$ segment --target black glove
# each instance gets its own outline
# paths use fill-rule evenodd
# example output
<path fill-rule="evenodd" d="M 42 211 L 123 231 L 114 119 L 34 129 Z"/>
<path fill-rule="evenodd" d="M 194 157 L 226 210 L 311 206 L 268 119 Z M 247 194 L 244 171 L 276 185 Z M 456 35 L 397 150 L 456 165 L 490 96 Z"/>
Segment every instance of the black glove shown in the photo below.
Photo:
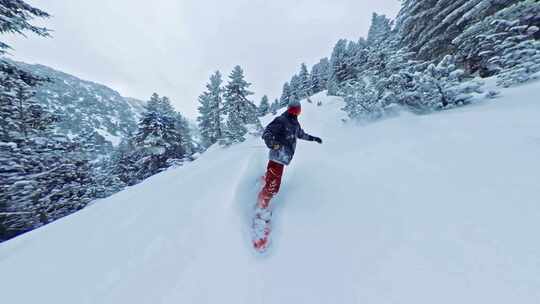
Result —
<path fill-rule="evenodd" d="M 321 138 L 317 137 L 313 137 L 313 141 L 318 142 L 316 143 L 322 144 L 323 142 Z"/>

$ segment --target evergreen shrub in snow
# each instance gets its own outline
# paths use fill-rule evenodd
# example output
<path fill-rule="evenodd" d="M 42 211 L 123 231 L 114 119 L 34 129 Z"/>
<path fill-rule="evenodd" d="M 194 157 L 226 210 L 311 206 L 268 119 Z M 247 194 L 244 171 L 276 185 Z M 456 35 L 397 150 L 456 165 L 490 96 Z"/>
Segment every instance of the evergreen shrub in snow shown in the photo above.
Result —
<path fill-rule="evenodd" d="M 392 114 L 397 106 L 403 106 L 417 113 L 423 113 L 450 108 L 471 103 L 476 95 L 482 93 L 482 83 L 478 80 L 466 78 L 464 71 L 456 67 L 453 56 L 447 56 L 437 64 L 431 64 L 423 70 L 418 70 L 415 66 L 423 68 L 423 64 L 416 65 L 416 62 L 402 62 L 396 65 L 387 64 L 387 68 L 391 71 L 378 71 L 376 76 L 372 71 L 362 74 L 362 80 L 346 83 L 340 93 L 344 98 L 346 105 L 343 109 L 353 118 L 374 119 L 383 117 L 390 109 Z"/>

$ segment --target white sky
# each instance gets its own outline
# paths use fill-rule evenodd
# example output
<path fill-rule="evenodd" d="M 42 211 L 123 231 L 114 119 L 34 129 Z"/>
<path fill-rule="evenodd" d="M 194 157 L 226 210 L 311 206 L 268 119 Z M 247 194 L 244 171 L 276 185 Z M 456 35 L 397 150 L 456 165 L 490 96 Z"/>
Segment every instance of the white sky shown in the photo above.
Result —
<path fill-rule="evenodd" d="M 367 34 L 372 12 L 383 13 L 393 18 L 397 13 L 400 4 L 399 0 L 272 0 L 155 0 L 151 1 L 133 0 L 26 0 L 30 3 L 49 12 L 53 17 L 45 22 L 46 26 L 54 30 L 52 39 L 44 39 L 29 35 L 28 39 L 20 38 L 7 38 L 8 42 L 14 47 L 14 59 L 47 65 L 85 79 L 105 84 L 125 95 L 145 100 L 154 92 L 170 97 L 178 110 L 192 118 L 196 116 L 197 97 L 202 92 L 210 74 L 218 68 L 226 77 L 235 65 L 240 64 L 245 71 L 247 80 L 253 83 L 252 90 L 257 94 L 253 98 L 257 104 L 263 94 L 268 94 L 272 100 L 280 94 L 282 85 L 298 70 L 301 61 L 311 65 L 323 57 L 330 55 L 332 48 L 339 38 L 356 39 Z"/>

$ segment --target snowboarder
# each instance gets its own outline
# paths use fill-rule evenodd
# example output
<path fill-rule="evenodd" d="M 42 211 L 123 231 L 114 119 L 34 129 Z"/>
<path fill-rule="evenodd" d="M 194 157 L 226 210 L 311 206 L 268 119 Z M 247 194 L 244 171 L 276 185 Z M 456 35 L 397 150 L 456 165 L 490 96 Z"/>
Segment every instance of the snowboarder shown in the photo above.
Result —
<path fill-rule="evenodd" d="M 270 149 L 269 160 L 265 177 L 265 184 L 258 197 L 258 207 L 264 209 L 268 208 L 270 201 L 278 192 L 280 188 L 282 175 L 284 170 L 284 166 L 289 165 L 294 155 L 296 147 L 296 140 L 297 138 L 309 141 L 314 141 L 322 145 L 322 139 L 318 137 L 312 136 L 304 132 L 298 121 L 298 117 L 301 112 L 301 102 L 292 102 L 288 107 L 287 111 L 273 120 L 266 128 L 261 138 L 265 141 L 266 146 Z"/>
<path fill-rule="evenodd" d="M 300 102 L 293 102 L 288 107 L 287 111 L 273 120 L 266 128 L 262 136 L 265 143 L 270 150 L 267 171 L 264 178 L 265 185 L 258 196 L 255 212 L 252 225 L 253 246 L 259 253 L 264 253 L 269 245 L 269 239 L 271 231 L 271 221 L 272 213 L 269 207 L 271 199 L 278 193 L 281 183 L 284 166 L 288 165 L 291 161 L 295 152 L 297 138 L 309 141 L 315 141 L 322 145 L 322 139 L 309 135 L 303 131 L 298 121 L 298 117 L 301 112 L 301 106 Z"/>

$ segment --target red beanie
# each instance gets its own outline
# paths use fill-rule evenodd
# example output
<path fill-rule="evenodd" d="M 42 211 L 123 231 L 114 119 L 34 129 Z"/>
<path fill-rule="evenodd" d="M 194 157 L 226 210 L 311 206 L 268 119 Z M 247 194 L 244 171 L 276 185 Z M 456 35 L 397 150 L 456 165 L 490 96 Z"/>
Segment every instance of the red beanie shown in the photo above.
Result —
<path fill-rule="evenodd" d="M 301 103 L 297 101 L 295 102 L 291 102 L 289 105 L 287 110 L 289 114 L 296 116 L 299 116 L 301 112 Z"/>
<path fill-rule="evenodd" d="M 301 107 L 291 107 L 287 109 L 288 113 L 295 116 L 299 116 L 301 113 Z"/>

